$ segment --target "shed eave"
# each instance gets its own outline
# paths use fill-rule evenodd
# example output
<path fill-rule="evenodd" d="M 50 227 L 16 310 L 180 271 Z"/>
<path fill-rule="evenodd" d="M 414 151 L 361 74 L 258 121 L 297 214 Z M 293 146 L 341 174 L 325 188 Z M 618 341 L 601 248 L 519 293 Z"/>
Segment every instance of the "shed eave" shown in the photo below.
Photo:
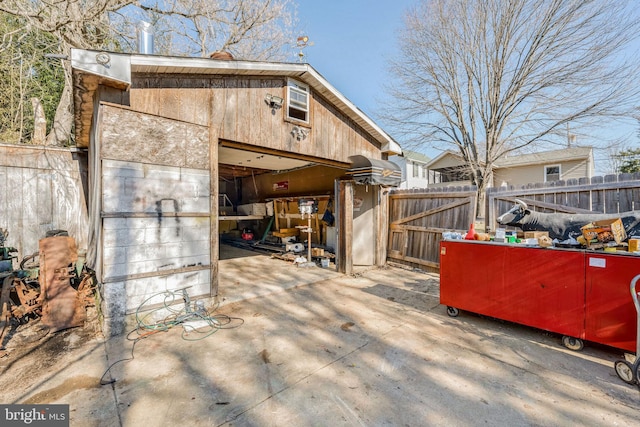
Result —
<path fill-rule="evenodd" d="M 401 146 L 383 130 L 370 118 L 350 101 L 309 64 L 264 62 L 232 60 L 219 60 L 203 58 L 168 57 L 149 55 L 132 55 L 131 60 L 132 73 L 169 74 L 253 75 L 262 75 L 290 77 L 300 80 L 308 85 L 315 91 L 331 102 L 350 118 L 364 129 L 381 144 L 381 152 L 389 154 L 402 154 Z"/>
<path fill-rule="evenodd" d="M 131 84 L 133 74 L 186 74 L 217 75 L 278 76 L 295 78 L 305 83 L 368 133 L 380 146 L 380 152 L 387 154 L 401 154 L 402 150 L 399 144 L 362 111 L 351 102 L 310 65 L 305 63 L 284 63 L 257 61 L 231 60 L 221 60 L 205 58 L 181 57 L 173 57 L 156 55 L 126 54 L 78 49 L 72 49 L 72 66 L 77 72 L 100 75 L 127 85 Z M 114 70 L 97 60 L 99 54 L 108 56 L 117 66 Z"/>

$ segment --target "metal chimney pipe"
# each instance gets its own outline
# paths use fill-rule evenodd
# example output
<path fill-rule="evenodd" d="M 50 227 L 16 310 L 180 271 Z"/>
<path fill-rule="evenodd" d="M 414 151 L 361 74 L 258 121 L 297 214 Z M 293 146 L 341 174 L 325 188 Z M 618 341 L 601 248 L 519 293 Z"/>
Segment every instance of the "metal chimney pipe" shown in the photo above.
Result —
<path fill-rule="evenodd" d="M 152 24 L 142 21 L 138 24 L 137 31 L 137 47 L 138 53 L 145 54 L 154 54 L 154 30 Z"/>

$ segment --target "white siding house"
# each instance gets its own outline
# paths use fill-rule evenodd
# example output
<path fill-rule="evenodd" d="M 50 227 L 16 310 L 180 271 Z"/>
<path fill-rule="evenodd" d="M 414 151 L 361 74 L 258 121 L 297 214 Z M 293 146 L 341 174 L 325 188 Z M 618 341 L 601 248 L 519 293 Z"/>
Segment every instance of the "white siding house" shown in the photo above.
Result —
<path fill-rule="evenodd" d="M 397 164 L 400 168 L 402 172 L 402 176 L 401 183 L 398 188 L 401 189 L 427 188 L 428 184 L 428 168 L 427 166 L 431 159 L 426 155 L 416 152 L 407 150 L 403 150 L 403 154 L 401 155 L 389 157 L 389 160 Z"/>
<path fill-rule="evenodd" d="M 556 150 L 506 156 L 495 162 L 493 170 L 493 182 L 489 182 L 489 186 L 525 186 L 529 184 L 571 179 L 575 178 L 592 177 L 594 173 L 594 164 L 593 151 L 591 147 L 572 147 Z M 428 164 L 429 174 L 429 186 L 447 186 L 468 185 L 472 183 L 468 167 L 457 153 L 446 150 Z"/>

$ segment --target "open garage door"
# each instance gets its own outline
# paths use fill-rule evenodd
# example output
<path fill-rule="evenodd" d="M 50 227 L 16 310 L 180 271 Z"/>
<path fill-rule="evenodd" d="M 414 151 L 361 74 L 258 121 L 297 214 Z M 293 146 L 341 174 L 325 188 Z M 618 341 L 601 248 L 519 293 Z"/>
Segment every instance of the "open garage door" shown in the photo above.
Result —
<path fill-rule="evenodd" d="M 278 237 L 282 237 L 282 233 L 296 235 L 296 226 L 301 225 L 297 201 L 308 197 L 317 201 L 319 212 L 314 213 L 312 224 L 314 231 L 311 243 L 319 245 L 327 245 L 327 238 L 335 237 L 335 225 L 320 222 L 327 208 L 333 213 L 333 185 L 336 179 L 344 174 L 348 165 L 330 160 L 313 158 L 293 153 L 288 153 L 221 140 L 218 152 L 220 223 L 221 244 L 239 234 L 246 228 L 252 229 L 254 240 L 264 239 L 271 232 Z M 300 241 L 306 242 L 306 237 L 300 236 Z"/>

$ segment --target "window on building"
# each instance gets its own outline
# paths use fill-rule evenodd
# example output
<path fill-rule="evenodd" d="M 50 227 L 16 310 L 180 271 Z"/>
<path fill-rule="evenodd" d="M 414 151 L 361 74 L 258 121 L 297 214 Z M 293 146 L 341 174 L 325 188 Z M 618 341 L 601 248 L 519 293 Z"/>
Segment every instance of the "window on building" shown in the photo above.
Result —
<path fill-rule="evenodd" d="M 288 118 L 309 123 L 309 87 L 301 83 L 292 80 L 288 80 L 287 85 L 288 92 L 287 101 L 287 116 Z"/>
<path fill-rule="evenodd" d="M 428 178 L 428 169 L 426 165 L 423 165 L 422 168 L 422 177 L 426 179 Z"/>
<path fill-rule="evenodd" d="M 413 170 L 412 175 L 412 177 L 419 177 L 419 165 L 416 163 L 412 163 Z"/>
<path fill-rule="evenodd" d="M 556 181 L 560 180 L 560 165 L 554 165 L 550 166 L 545 166 L 545 177 L 544 182 Z"/>
<path fill-rule="evenodd" d="M 437 171 L 430 171 L 430 173 L 434 173 L 437 178 L 434 182 L 441 183 L 455 182 L 472 181 L 472 175 L 468 166 L 458 166 L 456 167 L 450 167 L 439 169 Z"/>

